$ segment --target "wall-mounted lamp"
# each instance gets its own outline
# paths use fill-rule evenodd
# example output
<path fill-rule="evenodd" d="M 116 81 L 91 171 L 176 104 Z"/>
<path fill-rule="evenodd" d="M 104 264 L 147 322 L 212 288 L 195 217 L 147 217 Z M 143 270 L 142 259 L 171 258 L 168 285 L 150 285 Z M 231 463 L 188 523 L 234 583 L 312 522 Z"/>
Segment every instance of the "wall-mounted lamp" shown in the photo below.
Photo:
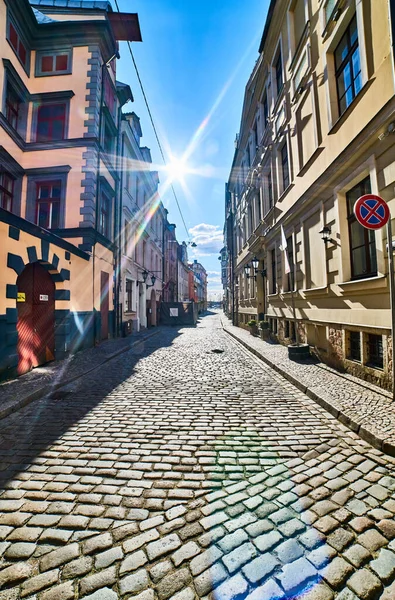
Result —
<path fill-rule="evenodd" d="M 256 276 L 259 272 L 263 277 L 266 276 L 266 269 L 259 269 L 259 259 L 256 257 L 254 257 L 251 262 L 254 269 L 255 275 Z"/>
<path fill-rule="evenodd" d="M 156 277 L 155 275 L 151 275 L 151 280 L 152 284 L 150 285 L 146 284 L 148 285 L 145 287 L 149 288 L 154 286 L 156 281 Z"/>
<path fill-rule="evenodd" d="M 147 280 L 149 274 L 147 270 L 143 270 L 142 274 L 143 282 L 141 283 L 146 283 L 146 279 Z"/>
<path fill-rule="evenodd" d="M 251 266 L 247 263 L 244 267 L 245 276 L 246 276 L 248 280 L 251 276 Z"/>
<path fill-rule="evenodd" d="M 322 230 L 319 232 L 321 235 L 322 240 L 324 241 L 325 245 L 329 242 L 332 242 L 330 235 L 331 235 L 331 230 L 329 226 L 324 226 Z"/>

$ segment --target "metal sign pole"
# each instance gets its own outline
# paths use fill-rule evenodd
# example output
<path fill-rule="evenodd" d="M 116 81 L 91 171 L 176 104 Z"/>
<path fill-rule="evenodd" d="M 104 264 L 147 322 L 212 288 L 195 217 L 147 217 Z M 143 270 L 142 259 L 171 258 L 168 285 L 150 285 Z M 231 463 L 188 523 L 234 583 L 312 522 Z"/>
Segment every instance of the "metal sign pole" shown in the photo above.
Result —
<path fill-rule="evenodd" d="M 394 346 L 395 324 L 395 288 L 394 267 L 394 263 L 392 243 L 392 232 L 391 215 L 387 223 L 387 237 L 388 253 L 389 275 L 390 298 L 391 318 L 391 328 L 392 350 L 392 397 L 395 401 L 395 361 Z"/>

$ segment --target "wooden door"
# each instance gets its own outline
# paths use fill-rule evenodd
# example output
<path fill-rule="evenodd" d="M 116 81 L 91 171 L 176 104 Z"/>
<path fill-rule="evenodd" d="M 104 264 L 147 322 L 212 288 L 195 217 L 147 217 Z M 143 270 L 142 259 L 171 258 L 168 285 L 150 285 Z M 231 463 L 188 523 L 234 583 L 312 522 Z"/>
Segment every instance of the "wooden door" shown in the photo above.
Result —
<path fill-rule="evenodd" d="M 26 266 L 23 271 L 17 279 L 18 297 L 17 307 L 18 311 L 17 329 L 18 333 L 18 353 L 19 357 L 18 368 L 19 375 L 54 359 L 55 349 L 55 338 L 54 334 L 55 324 L 55 286 L 49 274 L 40 263 L 34 263 Z"/>

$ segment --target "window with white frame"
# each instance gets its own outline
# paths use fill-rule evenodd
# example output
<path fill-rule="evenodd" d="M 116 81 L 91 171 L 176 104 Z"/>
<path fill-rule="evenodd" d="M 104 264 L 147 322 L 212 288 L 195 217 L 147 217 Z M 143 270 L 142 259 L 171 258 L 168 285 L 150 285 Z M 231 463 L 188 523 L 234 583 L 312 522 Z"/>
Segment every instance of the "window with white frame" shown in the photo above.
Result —
<path fill-rule="evenodd" d="M 354 16 L 342 37 L 334 52 L 336 81 L 337 85 L 338 103 L 339 115 L 342 115 L 362 88 L 362 77 L 357 24 L 356 16 Z"/>
<path fill-rule="evenodd" d="M 134 310 L 135 292 L 135 284 L 134 280 L 127 278 L 126 277 L 125 284 L 125 294 L 124 298 L 125 308 L 125 312 L 131 312 Z"/>
<path fill-rule="evenodd" d="M 290 184 L 290 177 L 289 162 L 287 142 L 286 140 L 280 149 L 279 154 L 280 169 L 281 181 L 281 191 L 283 192 L 287 189 Z"/>

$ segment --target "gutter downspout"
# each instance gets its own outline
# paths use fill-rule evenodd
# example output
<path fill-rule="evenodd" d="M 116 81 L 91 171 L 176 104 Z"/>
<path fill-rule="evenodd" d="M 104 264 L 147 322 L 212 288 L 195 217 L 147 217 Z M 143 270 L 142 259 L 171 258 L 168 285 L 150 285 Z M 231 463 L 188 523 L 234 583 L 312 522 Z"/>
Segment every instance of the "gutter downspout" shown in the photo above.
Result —
<path fill-rule="evenodd" d="M 122 157 L 120 153 L 120 141 L 121 143 L 120 126 L 122 114 L 121 106 L 118 107 L 118 118 L 116 158 L 116 169 L 115 169 L 117 176 L 115 182 L 115 195 L 114 218 L 114 239 L 115 243 L 114 256 L 115 260 L 114 269 L 115 278 L 114 285 L 114 310 L 115 314 L 114 333 L 114 337 L 119 337 L 120 333 L 120 318 L 121 314 L 119 302 L 120 296 L 121 274 L 121 238 L 122 222 L 121 224 L 122 216 L 121 194 L 122 186 L 122 167 L 120 168 Z"/>

